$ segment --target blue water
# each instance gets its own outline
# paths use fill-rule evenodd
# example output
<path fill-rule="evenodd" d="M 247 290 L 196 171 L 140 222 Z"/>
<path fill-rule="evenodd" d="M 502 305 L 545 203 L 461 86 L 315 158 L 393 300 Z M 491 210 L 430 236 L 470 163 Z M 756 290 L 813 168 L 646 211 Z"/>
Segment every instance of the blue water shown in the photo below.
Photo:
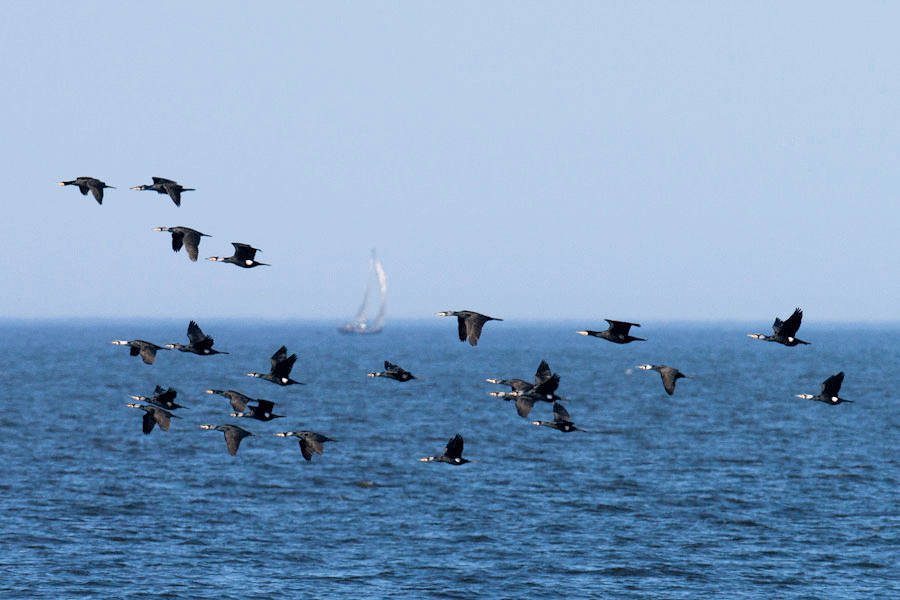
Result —
<path fill-rule="evenodd" d="M 478 348 L 457 341 L 454 320 L 390 323 L 381 336 L 340 336 L 331 323 L 200 322 L 227 355 L 204 357 L 163 350 L 151 367 L 109 341 L 139 338 L 162 344 L 185 341 L 185 322 L 8 322 L 0 325 L 0 457 L 0 596 L 7 598 L 423 598 L 900 598 L 900 481 L 897 378 L 900 350 L 898 326 L 802 327 L 808 347 L 787 348 L 750 339 L 743 334 L 768 330 L 767 324 L 646 324 L 637 332 L 650 341 L 621 346 L 573 333 L 599 323 L 487 323 Z M 528 424 L 510 403 L 489 396 L 488 376 L 530 379 L 542 358 L 563 378 L 559 391 L 575 423 L 590 432 L 567 434 Z M 150 395 L 156 384 L 176 387 L 181 408 L 169 432 L 141 433 L 141 411 L 124 407 L 132 395 Z M 233 419 L 227 399 L 202 392 L 213 386 L 273 400 L 282 418 L 268 423 Z M 308 385 L 282 388 L 243 374 L 268 370 L 270 355 L 283 344 L 300 356 L 292 375 Z M 311 429 L 336 439 L 307 464 L 294 440 L 271 435 L 289 429 Z M 795 398 L 794 393 L 818 393 L 821 381 L 840 370 L 847 372 L 841 395 L 856 402 L 836 406 Z M 199 423 L 239 423 L 260 436 L 245 439 L 236 457 L 227 455 L 222 433 L 200 430 Z M 459 467 L 417 460 L 440 452 L 455 432 L 466 437 L 465 457 L 478 462 Z M 694 378 L 679 380 L 674 397 L 665 394 L 658 373 L 633 369 L 644 362 L 670 364 Z M 424 379 L 407 383 L 365 377 L 387 358 Z M 550 405 L 539 403 L 531 417 L 550 420 Z"/>

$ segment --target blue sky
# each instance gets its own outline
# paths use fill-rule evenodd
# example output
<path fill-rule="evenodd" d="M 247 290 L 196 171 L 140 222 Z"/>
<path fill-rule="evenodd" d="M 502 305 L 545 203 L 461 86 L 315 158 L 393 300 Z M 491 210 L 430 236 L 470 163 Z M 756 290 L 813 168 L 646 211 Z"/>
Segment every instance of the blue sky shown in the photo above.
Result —
<path fill-rule="evenodd" d="M 469 309 L 508 319 L 584 318 L 588 327 L 605 317 L 633 320 L 741 319 L 767 323 L 801 305 L 808 320 L 897 320 L 900 280 L 897 276 L 898 112 L 900 105 L 900 6 L 892 3 L 379 2 L 161 3 L 21 3 L 5 5 L 2 112 L 7 257 L 1 264 L 0 317 L 347 318 L 353 314 L 362 295 L 370 248 L 377 248 L 387 272 L 391 317 L 426 318 L 436 311 Z M 197 264 L 171 251 L 168 236 L 151 229 L 176 224 L 206 232 Z M 253 244 L 273 266 L 247 270 L 201 259 L 231 253 L 231 241 Z M 180 209 L 164 196 L 130 190 L 154 176 L 170 177 L 198 191 L 185 193 Z M 110 184 L 103 206 L 56 182 L 86 175 Z"/>

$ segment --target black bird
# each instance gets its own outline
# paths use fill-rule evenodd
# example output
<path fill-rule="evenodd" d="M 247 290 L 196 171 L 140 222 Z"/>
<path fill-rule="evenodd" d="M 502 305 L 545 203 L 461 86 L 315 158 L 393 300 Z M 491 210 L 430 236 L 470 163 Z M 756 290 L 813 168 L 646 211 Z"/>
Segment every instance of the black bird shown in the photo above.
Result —
<path fill-rule="evenodd" d="M 690 376 L 686 376 L 677 369 L 663 365 L 654 365 L 647 364 L 637 366 L 638 369 L 647 370 L 655 370 L 660 373 L 665 390 L 670 395 L 674 394 L 676 380 L 680 378 L 691 378 Z"/>
<path fill-rule="evenodd" d="M 112 186 L 109 186 L 98 179 L 91 177 L 79 177 L 74 180 L 59 182 L 60 186 L 74 185 L 78 187 L 82 195 L 87 195 L 90 190 L 98 203 L 102 205 L 104 189 L 116 189 Z"/>
<path fill-rule="evenodd" d="M 111 343 L 115 345 L 125 345 L 130 346 L 130 356 L 136 356 L 140 355 L 144 363 L 149 364 L 153 364 L 155 360 L 157 350 L 164 349 L 168 349 L 142 340 L 113 340 Z"/>
<path fill-rule="evenodd" d="M 235 249 L 234 255 L 227 257 L 209 257 L 208 260 L 219 262 L 224 262 L 234 264 L 243 268 L 252 268 L 258 266 L 271 266 L 266 263 L 256 262 L 255 255 L 260 250 L 246 244 L 231 242 Z"/>
<path fill-rule="evenodd" d="M 562 405 L 554 401 L 553 408 L 554 419 L 550 422 L 544 421 L 535 421 L 531 423 L 534 425 L 547 426 L 558 430 L 565 433 L 576 431 L 584 431 L 574 426 L 567 411 Z"/>
<path fill-rule="evenodd" d="M 283 415 L 279 415 L 273 414 L 274 403 L 270 401 L 261 399 L 256 399 L 257 406 L 247 405 L 243 411 L 231 413 L 230 416 L 235 417 L 242 417 L 253 418 L 262 421 L 267 421 L 283 417 Z"/>
<path fill-rule="evenodd" d="M 640 327 L 641 324 L 605 319 L 610 326 L 607 330 L 601 331 L 584 330 L 575 332 L 585 336 L 591 336 L 601 338 L 619 344 L 625 344 L 634 341 L 646 341 L 645 339 L 632 336 L 629 333 L 631 327 Z"/>
<path fill-rule="evenodd" d="M 248 402 L 252 402 L 253 399 L 239 392 L 232 390 L 222 391 L 224 390 L 207 389 L 205 393 L 212 394 L 217 394 L 226 397 L 235 411 L 240 412 L 245 410 Z"/>
<path fill-rule="evenodd" d="M 211 430 L 216 430 L 224 432 L 224 436 L 229 454 L 235 456 L 237 452 L 242 439 L 248 436 L 256 436 L 252 433 L 238 426 L 228 424 L 215 426 L 210 424 L 199 425 L 200 429 Z"/>
<path fill-rule="evenodd" d="M 531 393 L 529 389 L 525 391 L 503 392 L 491 392 L 490 395 L 502 398 L 507 401 L 514 400 L 518 415 L 523 418 L 527 418 L 533 408 L 535 403 L 539 398 Z"/>
<path fill-rule="evenodd" d="M 560 376 L 552 372 L 547 362 L 542 360 L 535 374 L 535 384 L 531 385 L 521 380 L 486 380 L 493 383 L 505 383 L 509 381 L 520 382 L 515 385 L 521 389 L 514 388 L 512 392 L 491 392 L 488 394 L 508 401 L 515 400 L 517 412 L 521 417 L 526 418 L 533 408 L 535 401 L 555 402 L 563 399 L 555 394 L 560 382 Z"/>
<path fill-rule="evenodd" d="M 178 226 L 174 227 L 157 227 L 152 230 L 157 231 L 170 232 L 172 237 L 172 245 L 173 251 L 178 252 L 184 246 L 190 260 L 195 261 L 198 259 L 200 238 L 204 236 L 209 237 L 208 235 L 187 227 Z"/>
<path fill-rule="evenodd" d="M 177 392 L 175 389 L 170 387 L 164 390 L 161 386 L 156 385 L 154 393 L 152 397 L 133 395 L 129 397 L 141 402 L 148 402 L 153 405 L 169 410 L 172 410 L 185 407 L 174 402 Z"/>
<path fill-rule="evenodd" d="M 507 379 L 501 379 L 491 378 L 486 380 L 488 382 L 501 385 L 507 385 L 514 391 L 527 391 L 534 387 L 534 384 L 517 378 Z"/>
<path fill-rule="evenodd" d="M 458 320 L 458 332 L 460 341 L 465 341 L 467 338 L 471 346 L 476 346 L 480 337 L 483 325 L 488 321 L 493 320 L 503 321 L 502 319 L 490 317 L 476 312 L 463 310 L 465 311 L 446 311 L 435 313 L 438 316 L 456 316 Z"/>
<path fill-rule="evenodd" d="M 259 373 L 255 372 L 247 373 L 247 376 L 259 378 L 284 386 L 295 384 L 303 384 L 302 382 L 293 380 L 289 376 L 298 355 L 293 354 L 288 358 L 286 346 L 282 346 L 271 358 L 271 369 L 269 373 Z"/>
<path fill-rule="evenodd" d="M 790 317 L 783 321 L 776 317 L 772 327 L 774 335 L 754 334 L 747 334 L 749 337 L 766 341 L 775 342 L 791 347 L 801 344 L 808 345 L 809 343 L 805 341 L 797 339 L 795 336 L 801 324 L 803 314 L 801 308 L 796 308 Z"/>
<path fill-rule="evenodd" d="M 143 434 L 150 434 L 156 424 L 158 424 L 161 430 L 165 431 L 169 430 L 171 418 L 181 418 L 157 406 L 132 403 L 128 403 L 126 407 L 137 408 L 144 410 L 145 414 L 143 418 Z"/>
<path fill-rule="evenodd" d="M 313 452 L 323 455 L 323 442 L 336 441 L 321 434 L 310 431 L 289 431 L 287 432 L 275 433 L 276 436 L 283 437 L 287 437 L 294 436 L 299 438 L 299 445 L 304 459 L 310 462 Z"/>
<path fill-rule="evenodd" d="M 468 462 L 476 462 L 470 461 L 461 457 L 464 445 L 464 440 L 461 435 L 457 434 L 447 443 L 443 455 L 428 457 L 420 459 L 421 462 L 442 462 L 454 465 L 461 465 Z"/>
<path fill-rule="evenodd" d="M 196 191 L 192 188 L 186 188 L 182 186 L 175 181 L 159 177 L 152 177 L 153 181 L 153 185 L 142 185 L 130 188 L 138 191 L 150 190 L 155 191 L 160 194 L 168 194 L 174 202 L 176 206 L 180 206 L 181 200 L 181 193 L 187 191 Z"/>
<path fill-rule="evenodd" d="M 371 372 L 366 376 L 373 377 L 383 377 L 393 379 L 402 382 L 406 382 L 413 379 L 419 379 L 404 369 L 385 360 L 384 365 L 385 371 L 381 372 Z"/>
<path fill-rule="evenodd" d="M 535 383 L 533 384 L 517 378 L 507 379 L 487 379 L 486 381 L 491 383 L 510 386 L 514 392 L 519 391 L 529 391 L 537 385 L 544 384 L 554 376 L 547 362 L 542 360 L 535 374 L 534 379 Z"/>
<path fill-rule="evenodd" d="M 214 339 L 204 334 L 195 321 L 191 320 L 187 330 L 187 334 L 190 343 L 186 345 L 175 343 L 166 345 L 167 348 L 174 349 L 184 352 L 188 352 L 200 355 L 229 354 L 228 353 L 212 349 Z"/>
<path fill-rule="evenodd" d="M 811 399 L 824 402 L 831 405 L 836 405 L 845 402 L 854 402 L 851 400 L 844 399 L 839 397 L 839 393 L 844 377 L 844 372 L 841 372 L 828 378 L 821 385 L 821 390 L 820 394 L 814 396 L 809 394 L 799 394 L 795 396 L 805 399 Z"/>

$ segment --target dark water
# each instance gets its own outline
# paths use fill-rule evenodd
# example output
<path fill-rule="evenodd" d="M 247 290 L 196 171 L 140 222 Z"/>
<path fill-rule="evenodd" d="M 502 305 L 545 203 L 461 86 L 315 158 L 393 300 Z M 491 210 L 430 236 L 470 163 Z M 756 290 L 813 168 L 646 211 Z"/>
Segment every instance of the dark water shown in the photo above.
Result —
<path fill-rule="evenodd" d="M 810 347 L 787 348 L 745 338 L 769 324 L 644 325 L 638 332 L 651 341 L 620 346 L 573 333 L 601 323 L 488 323 L 477 349 L 456 341 L 456 322 L 435 318 L 433 322 L 391 323 L 382 336 L 341 337 L 330 324 L 200 322 L 228 356 L 203 357 L 163 351 L 151 367 L 108 341 L 141 338 L 161 344 L 185 340 L 186 322 L 7 323 L 0 326 L 0 452 L 4 461 L 0 484 L 0 596 L 12 598 L 324 598 L 520 598 L 566 596 L 576 598 L 895 598 L 900 596 L 900 501 L 898 481 L 900 327 L 802 328 Z M 563 377 L 559 390 L 574 422 L 591 433 L 566 434 L 529 424 L 506 402 L 489 396 L 488 376 L 531 378 L 541 358 Z M 168 433 L 141 434 L 141 411 L 124 407 L 129 395 L 149 395 L 156 384 L 176 387 L 182 408 Z M 268 423 L 230 418 L 227 399 L 202 393 L 211 386 L 274 400 L 282 418 Z M 268 369 L 270 355 L 282 344 L 301 356 L 292 374 L 309 385 L 281 388 L 243 373 Z M 307 464 L 294 441 L 272 433 L 302 427 L 338 439 Z M 842 395 L 856 402 L 832 406 L 793 397 L 798 393 L 818 393 L 821 380 L 843 369 L 846 373 Z M 198 423 L 238 423 L 261 436 L 245 439 L 236 457 L 227 455 L 222 433 L 199 430 Z M 465 456 L 479 462 L 458 467 L 416 460 L 439 452 L 457 431 L 466 438 Z M 679 381 L 674 397 L 665 395 L 658 374 L 633 369 L 644 362 L 671 364 L 695 378 Z M 406 383 L 365 377 L 387 358 L 425 379 Z M 549 421 L 550 406 L 541 403 L 531 416 Z"/>

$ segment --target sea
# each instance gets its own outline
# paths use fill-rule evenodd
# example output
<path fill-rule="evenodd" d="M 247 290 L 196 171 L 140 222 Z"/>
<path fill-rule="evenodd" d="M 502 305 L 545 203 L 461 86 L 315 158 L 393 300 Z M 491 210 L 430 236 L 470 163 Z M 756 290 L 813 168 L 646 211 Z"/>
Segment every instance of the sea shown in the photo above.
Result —
<path fill-rule="evenodd" d="M 341 335 L 332 322 L 199 321 L 224 354 L 204 357 L 166 350 L 149 366 L 110 341 L 120 338 L 186 344 L 187 320 L 3 321 L 0 325 L 0 598 L 485 598 L 760 598 L 900 598 L 900 393 L 900 326 L 896 324 L 804 324 L 798 335 L 812 344 L 790 348 L 749 338 L 746 333 L 769 333 L 769 319 L 759 323 L 646 323 L 631 332 L 648 341 L 619 345 L 574 333 L 580 329 L 605 329 L 604 321 L 488 322 L 477 347 L 458 341 L 455 318 L 390 321 L 379 335 Z M 552 419 L 551 404 L 539 402 L 527 420 L 517 415 L 513 404 L 488 393 L 505 389 L 486 378 L 532 378 L 542 359 L 562 378 L 557 394 L 581 432 L 565 433 L 530 423 Z M 176 388 L 180 405 L 169 431 L 141 432 L 142 411 L 126 407 L 131 395 L 151 396 L 156 385 Z M 280 418 L 267 422 L 233 418 L 227 399 L 204 392 L 214 387 L 273 401 Z M 291 376 L 306 384 L 282 387 L 245 374 L 269 369 L 271 355 L 282 345 L 299 356 Z M 307 463 L 294 438 L 277 438 L 276 431 L 313 430 L 334 439 Z M 853 402 L 831 405 L 794 396 L 819 393 L 822 380 L 843 370 L 841 396 Z M 244 439 L 236 456 L 227 454 L 222 432 L 200 429 L 206 424 L 240 424 L 257 436 Z M 465 437 L 462 467 L 418 459 L 439 454 L 455 434 Z M 643 363 L 672 365 L 686 374 L 670 397 L 657 372 L 635 369 Z M 405 383 L 371 376 L 388 359 L 421 378 Z"/>

